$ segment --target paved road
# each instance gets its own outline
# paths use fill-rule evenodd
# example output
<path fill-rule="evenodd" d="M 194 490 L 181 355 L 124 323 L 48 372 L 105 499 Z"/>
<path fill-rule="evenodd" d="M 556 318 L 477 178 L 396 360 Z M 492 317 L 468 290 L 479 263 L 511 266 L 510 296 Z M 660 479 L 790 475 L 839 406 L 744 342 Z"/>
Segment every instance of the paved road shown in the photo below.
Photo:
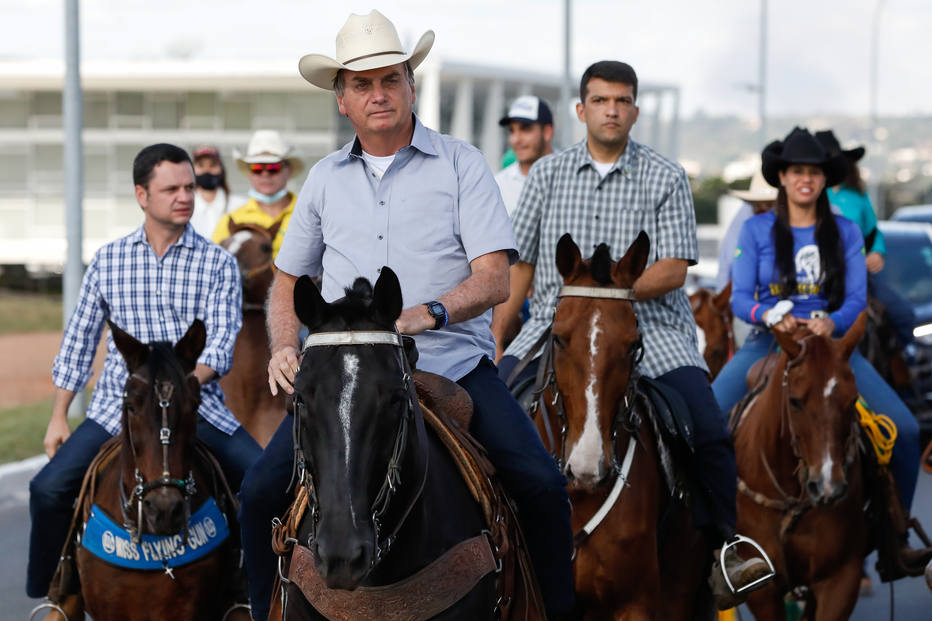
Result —
<path fill-rule="evenodd" d="M 24 594 L 25 566 L 29 534 L 28 499 L 28 480 L 42 463 L 35 463 L 29 468 L 20 472 L 4 473 L 0 466 L 0 604 L 0 621 L 23 621 L 34 604 Z M 900 621 L 929 621 L 932 617 L 932 593 L 926 587 L 922 577 L 895 582 L 895 620 Z M 874 579 L 875 593 L 872 597 L 860 599 L 852 619 L 856 621 L 877 621 L 889 618 L 889 586 L 880 584 L 873 570 L 873 559 L 869 565 Z M 932 532 L 932 476 L 921 473 L 913 512 Z M 751 619 L 750 614 L 745 611 L 743 619 Z"/>

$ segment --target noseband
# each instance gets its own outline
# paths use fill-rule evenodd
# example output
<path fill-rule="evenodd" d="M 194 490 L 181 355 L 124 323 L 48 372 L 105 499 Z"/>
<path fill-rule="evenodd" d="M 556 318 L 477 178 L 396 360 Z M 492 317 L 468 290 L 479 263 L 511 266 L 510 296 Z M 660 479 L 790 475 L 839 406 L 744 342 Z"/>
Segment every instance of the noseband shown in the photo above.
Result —
<path fill-rule="evenodd" d="M 134 543 L 138 544 L 144 527 L 143 516 L 143 499 L 150 492 L 158 488 L 166 487 L 178 489 L 183 497 L 185 517 L 181 543 L 186 545 L 188 532 L 188 522 L 190 518 L 190 500 L 197 493 L 193 472 L 189 470 L 187 479 L 172 478 L 169 471 L 168 456 L 172 438 L 172 430 L 168 424 L 168 411 L 174 391 L 174 384 L 168 381 L 154 383 L 154 392 L 161 411 L 161 425 L 159 437 L 162 446 L 163 466 L 161 476 L 155 480 L 145 481 L 138 467 L 134 468 L 135 485 L 128 499 L 121 473 L 120 482 L 121 504 L 124 521 Z M 126 429 L 132 451 L 134 467 L 137 459 L 135 443 L 132 434 L 132 430 L 127 419 Z M 130 377 L 146 385 L 152 384 L 149 380 L 134 372 Z M 136 507 L 136 526 L 133 528 L 130 517 L 134 503 Z M 124 391 L 124 408 L 128 397 L 128 392 Z M 192 371 L 185 379 L 195 377 Z"/>
<path fill-rule="evenodd" d="M 408 396 L 404 413 L 401 417 L 394 439 L 393 448 L 382 484 L 370 509 L 370 513 L 374 528 L 375 552 L 370 568 L 375 566 L 389 551 L 406 519 L 420 497 L 426 483 L 429 465 L 429 453 L 426 449 L 426 432 L 409 364 L 405 353 L 401 335 L 392 331 L 342 331 L 338 332 L 322 332 L 309 335 L 303 343 L 302 355 L 313 347 L 388 345 L 392 346 L 402 372 L 401 380 Z M 387 535 L 382 535 L 385 519 L 393 500 L 401 485 L 401 468 L 409 445 L 409 428 L 412 424 L 415 428 L 418 443 L 424 450 L 423 475 L 415 493 L 400 514 L 400 518 Z M 317 527 L 320 517 L 319 506 L 314 484 L 301 441 L 301 415 L 307 408 L 296 390 L 294 398 L 294 415 L 293 440 L 295 455 L 292 482 L 296 473 L 298 484 L 303 485 L 307 494 L 312 522 L 307 547 L 311 548 L 317 537 Z"/>

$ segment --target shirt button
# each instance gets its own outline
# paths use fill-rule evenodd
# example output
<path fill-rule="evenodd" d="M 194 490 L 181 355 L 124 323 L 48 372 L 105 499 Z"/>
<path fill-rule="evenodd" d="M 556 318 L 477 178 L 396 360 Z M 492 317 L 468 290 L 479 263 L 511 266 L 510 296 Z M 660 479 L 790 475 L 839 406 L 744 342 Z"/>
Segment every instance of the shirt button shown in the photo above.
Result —
<path fill-rule="evenodd" d="M 599 220 L 600 218 L 600 216 L 598 215 L 596 215 L 594 216 L 595 220 Z"/>
<path fill-rule="evenodd" d="M 382 201 L 379 201 L 379 205 L 382 206 L 386 205 L 384 200 L 380 200 Z"/>
<path fill-rule="evenodd" d="M 381 268 L 377 268 L 377 273 L 380 273 L 381 272 Z"/>

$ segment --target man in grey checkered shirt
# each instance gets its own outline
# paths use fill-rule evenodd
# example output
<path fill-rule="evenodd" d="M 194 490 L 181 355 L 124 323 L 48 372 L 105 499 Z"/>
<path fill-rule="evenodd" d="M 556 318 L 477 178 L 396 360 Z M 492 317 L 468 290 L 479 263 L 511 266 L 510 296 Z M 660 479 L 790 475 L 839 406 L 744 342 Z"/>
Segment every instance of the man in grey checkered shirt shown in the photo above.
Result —
<path fill-rule="evenodd" d="M 634 284 L 635 308 L 644 345 L 640 372 L 678 390 L 686 398 L 695 429 L 696 471 L 706 493 L 697 501 L 696 522 L 717 542 L 733 538 L 736 516 L 736 469 L 734 449 L 726 423 L 710 389 L 706 366 L 698 350 L 695 326 L 688 299 L 682 288 L 688 268 L 698 257 L 694 209 L 688 181 L 682 167 L 628 137 L 638 116 L 636 73 L 627 63 L 603 60 L 590 66 L 582 76 L 577 114 L 588 130 L 586 139 L 557 154 L 542 158 L 532 167 L 512 219 L 521 260 L 511 268 L 511 299 L 497 308 L 492 330 L 500 344 L 504 326 L 518 311 L 532 284 L 531 317 L 505 352 L 498 348 L 500 375 L 505 379 L 551 324 L 562 279 L 555 262 L 557 240 L 568 231 L 587 257 L 599 243 L 607 243 L 616 254 L 624 252 L 642 230 L 648 234 L 652 246 L 647 268 Z M 749 584 L 769 572 L 763 559 L 742 560 L 731 547 L 726 555 L 726 571 L 736 588 Z M 731 607 L 737 598 L 724 583 L 720 570 L 712 573 L 719 607 Z M 527 376 L 537 373 L 533 362 L 521 374 Z M 575 447 L 567 446 L 567 457 Z"/>

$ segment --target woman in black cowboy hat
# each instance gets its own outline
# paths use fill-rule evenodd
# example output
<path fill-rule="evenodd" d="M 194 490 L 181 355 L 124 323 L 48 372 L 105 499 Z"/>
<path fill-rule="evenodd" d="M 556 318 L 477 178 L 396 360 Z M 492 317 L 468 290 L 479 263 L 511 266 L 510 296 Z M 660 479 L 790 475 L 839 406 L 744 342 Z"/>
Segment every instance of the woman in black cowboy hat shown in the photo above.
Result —
<path fill-rule="evenodd" d="M 792 332 L 802 323 L 818 335 L 844 334 L 866 307 L 866 272 L 861 231 L 855 223 L 832 212 L 826 189 L 841 182 L 848 170 L 843 153 L 830 153 L 805 129 L 796 128 L 784 140 L 771 143 L 762 152 L 762 172 L 766 181 L 779 190 L 773 211 L 751 217 L 742 228 L 732 270 L 733 279 L 732 306 L 735 316 L 756 326 L 743 345 L 721 371 L 711 386 L 722 411 L 729 412 L 745 393 L 747 374 L 753 364 L 769 353 L 775 338 L 769 330 Z M 900 399 L 857 350 L 849 360 L 859 391 L 872 408 L 889 416 L 897 425 L 898 433 L 890 466 L 906 509 L 911 505 L 918 472 L 919 432 L 916 420 Z M 914 551 L 904 549 L 903 555 L 920 562 Z"/>
<path fill-rule="evenodd" d="M 816 131 L 815 138 L 830 155 L 840 153 L 845 157 L 846 167 L 846 175 L 838 184 L 828 188 L 827 193 L 830 203 L 844 216 L 858 225 L 865 240 L 866 262 L 868 273 L 868 285 L 870 294 L 882 302 L 888 311 L 888 315 L 902 346 L 909 344 L 913 339 L 913 329 L 915 325 L 915 315 L 910 305 L 886 283 L 883 277 L 884 258 L 886 251 L 885 241 L 883 235 L 877 226 L 877 219 L 860 173 L 857 162 L 865 155 L 865 149 L 862 145 L 852 149 L 843 150 L 832 130 Z"/>

